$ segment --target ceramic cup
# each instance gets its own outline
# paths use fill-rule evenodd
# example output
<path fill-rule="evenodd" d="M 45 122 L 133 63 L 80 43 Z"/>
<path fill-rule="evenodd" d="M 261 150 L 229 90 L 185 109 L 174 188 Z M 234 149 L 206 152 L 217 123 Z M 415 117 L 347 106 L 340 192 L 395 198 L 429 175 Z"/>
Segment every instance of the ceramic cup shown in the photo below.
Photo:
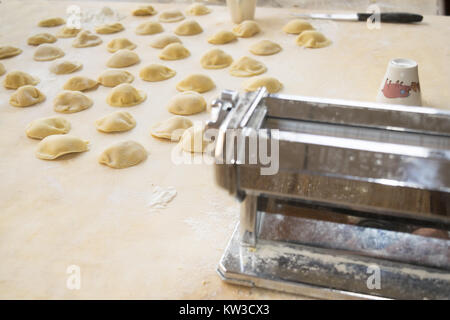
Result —
<path fill-rule="evenodd" d="M 399 104 L 413 106 L 422 106 L 421 95 L 421 89 L 419 81 L 418 68 L 417 62 L 409 59 L 398 58 L 390 61 L 387 70 L 380 87 L 377 98 L 377 102 L 392 104 Z"/>
<path fill-rule="evenodd" d="M 234 23 L 240 23 L 245 20 L 253 20 L 254 18 L 256 6 L 256 0 L 226 0 L 227 6 L 230 12 L 231 18 Z"/>

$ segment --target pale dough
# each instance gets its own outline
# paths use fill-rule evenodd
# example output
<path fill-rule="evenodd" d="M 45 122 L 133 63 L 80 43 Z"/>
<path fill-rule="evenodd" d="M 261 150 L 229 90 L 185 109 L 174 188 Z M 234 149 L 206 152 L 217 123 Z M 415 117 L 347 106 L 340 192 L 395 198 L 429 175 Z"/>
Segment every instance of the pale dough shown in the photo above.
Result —
<path fill-rule="evenodd" d="M 6 73 L 6 70 L 3 64 L 1 62 L 0 65 L 0 76 L 1 76 Z"/>
<path fill-rule="evenodd" d="M 205 15 L 211 12 L 211 10 L 207 7 L 204 5 L 200 3 L 193 3 L 186 9 L 186 13 L 189 15 L 199 16 L 201 15 Z"/>
<path fill-rule="evenodd" d="M 211 90 L 215 88 L 215 85 L 213 81 L 209 76 L 201 74 L 192 74 L 180 81 L 176 86 L 177 90 L 184 92 L 185 91 L 194 91 L 199 93 L 203 93 Z"/>
<path fill-rule="evenodd" d="M 37 149 L 35 154 L 37 158 L 45 160 L 53 160 L 63 155 L 71 153 L 78 153 L 87 151 L 89 142 L 81 139 L 77 137 L 71 136 L 64 134 L 58 134 L 52 135 L 46 137 L 38 143 Z"/>
<path fill-rule="evenodd" d="M 114 87 L 122 83 L 130 83 L 134 81 L 134 76 L 129 72 L 124 70 L 120 70 L 112 69 L 110 70 L 106 70 L 99 76 L 98 81 L 98 82 L 104 86 L 109 87 Z"/>
<path fill-rule="evenodd" d="M 30 75 L 30 74 L 20 71 L 11 71 L 5 76 L 4 83 L 3 83 L 5 88 L 8 89 L 16 89 L 22 86 L 27 85 L 36 85 L 39 83 L 39 79 Z"/>
<path fill-rule="evenodd" d="M 43 44 L 38 46 L 34 54 L 34 60 L 39 61 L 49 61 L 57 59 L 64 56 L 65 54 L 60 48 L 49 44 Z"/>
<path fill-rule="evenodd" d="M 147 152 L 142 145 L 134 141 L 125 141 L 114 144 L 103 151 L 98 160 L 99 163 L 106 165 L 112 168 L 120 169 L 130 167 L 139 164 L 147 158 Z"/>
<path fill-rule="evenodd" d="M 159 21 L 168 23 L 177 22 L 182 20 L 185 19 L 184 15 L 179 10 L 175 9 L 176 10 L 167 10 L 162 12 L 159 16 Z"/>
<path fill-rule="evenodd" d="M 98 36 L 94 34 L 87 30 L 79 32 L 72 44 L 73 47 L 80 48 L 90 47 L 99 45 L 102 43 L 102 39 Z"/>
<path fill-rule="evenodd" d="M 193 126 L 193 122 L 189 119 L 185 117 L 179 116 L 175 116 L 169 119 L 159 122 L 152 126 L 151 131 L 151 135 L 155 137 L 164 139 L 168 139 L 172 141 L 179 141 L 181 137 L 185 130 Z"/>
<path fill-rule="evenodd" d="M 50 18 L 42 20 L 38 23 L 38 26 L 41 27 L 53 27 L 62 25 L 66 23 L 64 19 L 59 17 L 53 17 L 55 18 Z"/>
<path fill-rule="evenodd" d="M 26 107 L 34 105 L 41 102 L 45 100 L 45 95 L 39 90 L 33 86 L 29 85 L 25 85 L 18 88 L 11 96 L 9 102 L 12 106 L 19 107 Z"/>
<path fill-rule="evenodd" d="M 196 21 L 192 20 L 188 20 L 178 25 L 174 32 L 176 34 L 182 36 L 187 36 L 196 35 L 203 32 L 202 28 Z"/>
<path fill-rule="evenodd" d="M 72 27 L 64 26 L 57 32 L 56 37 L 61 38 L 71 38 L 76 37 L 81 30 L 82 29 Z"/>
<path fill-rule="evenodd" d="M 231 56 L 223 51 L 224 50 L 216 49 L 211 49 L 203 55 L 200 61 L 201 64 L 203 68 L 208 69 L 220 69 L 225 68 L 232 64 L 233 60 Z"/>
<path fill-rule="evenodd" d="M 114 132 L 122 132 L 130 130 L 136 126 L 136 122 L 132 115 L 125 111 L 117 111 L 97 120 L 95 123 L 97 130 L 107 133 Z"/>
<path fill-rule="evenodd" d="M 122 68 L 134 65 L 140 62 L 140 59 L 138 55 L 134 52 L 128 49 L 120 49 L 111 56 L 107 62 L 106 66 L 113 68 Z"/>
<path fill-rule="evenodd" d="M 160 35 L 154 39 L 150 45 L 151 47 L 159 49 L 163 49 L 164 48 L 168 45 L 172 43 L 181 43 L 181 40 L 177 37 L 173 35 Z"/>
<path fill-rule="evenodd" d="M 34 139 L 42 139 L 50 135 L 61 134 L 65 134 L 69 132 L 71 128 L 70 122 L 63 118 L 64 117 L 56 116 L 54 117 L 42 118 L 34 120 L 27 126 L 26 133 L 27 136 Z"/>
<path fill-rule="evenodd" d="M 128 107 L 136 105 L 141 103 L 145 100 L 147 96 L 144 91 L 138 90 L 131 85 L 127 83 L 123 83 L 113 88 L 107 97 L 107 103 L 112 106 L 119 107 Z"/>
<path fill-rule="evenodd" d="M 106 24 L 99 26 L 98 25 L 95 29 L 97 34 L 111 34 L 119 32 L 123 30 L 124 30 L 124 26 L 120 23 L 116 22 L 117 23 Z"/>
<path fill-rule="evenodd" d="M 180 143 L 183 150 L 187 152 L 196 153 L 203 153 L 208 143 L 204 138 L 204 126 L 194 125 L 186 130 L 182 135 Z"/>
<path fill-rule="evenodd" d="M 124 49 L 133 50 L 137 47 L 136 44 L 135 44 L 126 38 L 118 38 L 111 40 L 107 45 L 107 50 L 112 53 L 114 53 L 121 49 Z"/>
<path fill-rule="evenodd" d="M 139 35 L 151 35 L 163 32 L 165 30 L 164 29 L 160 23 L 153 21 L 149 21 L 141 24 L 136 28 L 135 33 Z"/>
<path fill-rule="evenodd" d="M 189 50 L 179 43 L 172 43 L 168 45 L 167 45 L 161 52 L 159 56 L 160 59 L 165 60 L 177 60 L 186 58 L 190 56 L 190 54 Z"/>
<path fill-rule="evenodd" d="M 281 51 L 281 46 L 274 42 L 267 40 L 262 40 L 250 46 L 250 52 L 256 55 L 272 55 L 277 53 Z"/>
<path fill-rule="evenodd" d="M 98 85 L 98 81 L 82 76 L 75 76 L 71 78 L 64 84 L 63 89 L 67 90 L 78 91 L 83 91 L 92 89 L 97 87 Z"/>
<path fill-rule="evenodd" d="M 252 58 L 246 56 L 234 62 L 231 66 L 229 71 L 232 76 L 243 77 L 248 77 L 258 75 L 263 73 L 267 71 L 266 66 L 262 63 Z"/>
<path fill-rule="evenodd" d="M 167 110 L 172 113 L 178 115 L 190 115 L 194 114 L 199 113 L 206 110 L 206 101 L 203 96 L 196 92 L 190 91 L 186 91 L 188 92 L 179 93 L 169 100 L 167 107 Z"/>
<path fill-rule="evenodd" d="M 308 30 L 301 33 L 296 39 L 296 41 L 297 45 L 306 47 L 307 48 L 322 48 L 327 46 L 331 44 L 331 41 L 328 39 L 321 33 L 317 31 L 312 30 Z"/>
<path fill-rule="evenodd" d="M 137 9 L 133 10 L 132 15 L 137 16 L 151 16 L 157 14 L 157 12 L 152 5 L 148 5 L 144 6 L 139 6 Z"/>
<path fill-rule="evenodd" d="M 259 88 L 261 87 L 265 87 L 269 93 L 274 93 L 279 92 L 282 88 L 283 86 L 281 82 L 275 78 L 271 77 L 263 76 L 261 77 L 251 78 L 243 83 L 243 86 L 246 91 L 255 91 Z"/>
<path fill-rule="evenodd" d="M 283 31 L 286 33 L 291 34 L 299 34 L 307 30 L 314 30 L 314 27 L 308 22 L 304 20 L 299 19 L 295 19 L 290 21 L 283 27 Z"/>
<path fill-rule="evenodd" d="M 176 71 L 166 66 L 158 64 L 151 64 L 141 69 L 139 75 L 142 80 L 147 81 L 153 82 L 166 80 L 176 75 Z"/>
<path fill-rule="evenodd" d="M 0 59 L 2 59 L 12 57 L 20 54 L 22 51 L 21 49 L 11 46 L 0 46 Z"/>
<path fill-rule="evenodd" d="M 88 108 L 93 105 L 93 101 L 91 98 L 79 91 L 71 91 L 67 90 L 60 93 L 56 96 L 53 102 L 55 112 L 64 113 L 74 113 L 79 112 Z"/>
<path fill-rule="evenodd" d="M 56 61 L 50 66 L 50 70 L 52 73 L 60 75 L 61 74 L 69 74 L 81 69 L 82 65 L 82 63 L 75 61 L 64 60 L 62 61 Z"/>
<path fill-rule="evenodd" d="M 57 38 L 54 36 L 48 33 L 40 33 L 33 36 L 29 37 L 27 41 L 28 45 L 31 45 L 36 46 L 45 43 L 53 43 L 57 41 Z"/>
<path fill-rule="evenodd" d="M 246 20 L 248 21 L 244 21 L 238 25 L 237 25 L 233 28 L 233 32 L 239 37 L 241 37 L 246 38 L 251 37 L 259 33 L 261 30 L 258 24 L 254 21 Z"/>
<path fill-rule="evenodd" d="M 225 44 L 233 41 L 237 39 L 237 37 L 233 32 L 224 30 L 220 30 L 222 31 L 219 31 L 212 36 L 208 38 L 208 42 L 212 44 Z"/>

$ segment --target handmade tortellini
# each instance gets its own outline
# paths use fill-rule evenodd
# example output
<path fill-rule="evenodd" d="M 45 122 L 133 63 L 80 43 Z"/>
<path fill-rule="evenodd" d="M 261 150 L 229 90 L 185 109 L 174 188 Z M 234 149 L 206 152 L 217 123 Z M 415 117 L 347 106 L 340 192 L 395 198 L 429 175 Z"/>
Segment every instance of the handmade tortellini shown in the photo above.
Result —
<path fill-rule="evenodd" d="M 16 89 L 22 86 L 27 85 L 33 85 L 33 86 L 39 83 L 39 79 L 30 75 L 30 74 L 20 71 L 12 71 L 7 74 L 4 81 L 4 87 L 8 89 Z"/>
<path fill-rule="evenodd" d="M 34 139 L 42 139 L 50 135 L 61 134 L 65 134 L 69 132 L 71 127 L 70 122 L 59 116 L 54 117 L 42 118 L 33 121 L 27 126 L 26 133 L 27 136 Z"/>
<path fill-rule="evenodd" d="M 181 40 L 177 37 L 173 35 L 161 35 L 157 37 L 156 37 L 150 45 L 151 47 L 159 49 L 163 49 L 164 48 L 168 45 L 172 43 L 181 43 Z"/>
<path fill-rule="evenodd" d="M 180 91 L 194 91 L 199 93 L 203 93 L 211 90 L 216 87 L 212 79 L 208 76 L 201 74 L 192 74 L 185 78 L 177 84 L 176 88 Z"/>
<path fill-rule="evenodd" d="M 158 138 L 168 139 L 172 141 L 179 141 L 181 137 L 185 130 L 189 128 L 193 125 L 192 121 L 185 117 L 179 116 L 175 116 L 173 117 L 161 122 L 159 122 L 152 126 L 151 131 L 151 135 Z"/>
<path fill-rule="evenodd" d="M 57 32 L 56 37 L 61 38 L 71 38 L 76 37 L 81 30 L 80 28 L 79 28 L 64 26 Z"/>
<path fill-rule="evenodd" d="M 153 21 L 149 21 L 147 22 L 141 23 L 136 29 L 136 34 L 141 35 L 150 35 L 160 33 L 164 31 L 164 29 L 160 23 Z"/>
<path fill-rule="evenodd" d="M 200 3 L 193 3 L 186 9 L 186 13 L 189 15 L 194 15 L 196 16 L 205 15 L 211 12 L 211 10 L 207 7 L 204 5 Z"/>
<path fill-rule="evenodd" d="M 20 54 L 21 52 L 22 54 L 22 50 L 18 48 L 10 46 L 0 46 L 0 59 L 2 59 L 12 57 Z"/>
<path fill-rule="evenodd" d="M 9 102 L 12 106 L 19 107 L 27 107 L 36 104 L 45 100 L 45 95 L 39 90 L 33 86 L 29 85 L 25 85 L 18 88 L 11 96 Z"/>
<path fill-rule="evenodd" d="M 281 82 L 275 78 L 262 76 L 263 77 L 252 78 L 244 82 L 243 86 L 246 91 L 255 91 L 259 88 L 261 87 L 265 87 L 269 93 L 275 93 L 281 90 L 283 86 Z"/>
<path fill-rule="evenodd" d="M 6 73 L 6 70 L 3 64 L 1 62 L 0 65 L 0 76 L 1 76 Z"/>
<path fill-rule="evenodd" d="M 98 160 L 99 163 L 106 165 L 112 168 L 120 169 L 130 167 L 139 164 L 147 158 L 147 152 L 142 145 L 134 141 L 125 141 L 114 144 L 103 151 Z"/>
<path fill-rule="evenodd" d="M 128 71 L 111 69 L 112 70 L 107 70 L 102 73 L 98 78 L 98 82 L 104 86 L 109 87 L 114 87 L 122 83 L 130 83 L 134 81 L 134 76 L 130 73 Z"/>
<path fill-rule="evenodd" d="M 182 135 L 180 143 L 183 150 L 187 152 L 196 153 L 203 153 L 207 147 L 208 143 L 204 138 L 204 130 L 205 130 L 204 126 L 194 125 L 186 130 Z"/>
<path fill-rule="evenodd" d="M 206 110 L 206 100 L 201 95 L 196 92 L 190 91 L 180 93 L 175 96 L 169 100 L 169 102 L 167 106 L 167 110 L 172 113 L 178 115 L 190 115 L 198 113 Z"/>
<path fill-rule="evenodd" d="M 281 46 L 274 42 L 267 40 L 262 40 L 250 46 L 250 52 L 256 55 L 270 55 L 275 54 L 281 51 Z"/>
<path fill-rule="evenodd" d="M 157 14 L 157 12 L 154 8 L 154 7 L 150 5 L 145 5 L 147 6 L 141 6 L 134 10 L 132 13 L 134 16 L 151 16 Z"/>
<path fill-rule="evenodd" d="M 57 158 L 66 154 L 73 153 L 78 153 L 87 151 L 88 147 L 89 141 L 83 140 L 77 137 L 72 136 L 64 134 L 54 134 L 46 137 L 39 142 L 35 153 L 37 158 L 45 160 L 53 160 Z"/>
<path fill-rule="evenodd" d="M 243 77 L 248 77 L 258 75 L 263 73 L 267 71 L 266 66 L 262 63 L 254 59 L 245 56 L 238 60 L 233 63 L 230 68 L 230 73 L 232 76 Z"/>
<path fill-rule="evenodd" d="M 131 85 L 127 83 L 122 83 L 112 89 L 107 98 L 107 103 L 112 106 L 119 107 L 126 107 L 133 106 L 139 104 L 145 100 L 147 95 L 144 91 L 138 90 Z"/>
<path fill-rule="evenodd" d="M 246 20 L 241 23 L 233 28 L 233 32 L 237 35 L 235 36 L 246 38 L 251 37 L 255 35 L 261 31 L 261 30 L 258 24 L 254 21 Z"/>
<path fill-rule="evenodd" d="M 110 41 L 107 46 L 107 50 L 112 53 L 114 53 L 121 49 L 124 49 L 133 50 L 137 47 L 136 44 L 135 44 L 126 38 L 118 38 Z"/>
<path fill-rule="evenodd" d="M 159 15 L 159 21 L 168 23 L 177 22 L 182 20 L 186 18 L 184 16 L 181 12 L 181 11 L 174 9 L 176 10 L 167 10 L 163 12 Z"/>
<path fill-rule="evenodd" d="M 38 47 L 34 54 L 34 60 L 39 61 L 49 61 L 57 59 L 64 56 L 65 54 L 60 48 L 49 44 L 43 44 L 39 46 Z"/>
<path fill-rule="evenodd" d="M 208 38 L 208 42 L 212 44 L 225 44 L 233 41 L 237 39 L 237 36 L 232 32 L 224 30 L 222 30 L 216 33 L 212 36 Z"/>
<path fill-rule="evenodd" d="M 75 76 L 71 78 L 64 84 L 63 89 L 67 90 L 78 91 L 83 91 L 95 88 L 98 86 L 98 82 L 95 80 L 82 76 Z"/>
<path fill-rule="evenodd" d="M 50 18 L 42 20 L 38 23 L 38 26 L 41 27 L 53 27 L 62 25 L 66 23 L 64 19 L 59 17 L 53 17 L 55 18 Z"/>
<path fill-rule="evenodd" d="M 77 91 L 63 91 L 56 96 L 53 102 L 55 112 L 64 113 L 74 113 L 79 112 L 88 108 L 93 105 L 93 100 L 81 92 Z"/>
<path fill-rule="evenodd" d="M 78 48 L 82 48 L 96 46 L 101 44 L 102 43 L 102 39 L 98 36 L 94 34 L 87 30 L 79 32 L 75 40 L 73 41 L 72 46 Z"/>
<path fill-rule="evenodd" d="M 142 69 L 141 70 L 139 75 L 142 80 L 147 81 L 153 82 L 166 80 L 176 75 L 176 71 L 166 66 L 158 64 L 152 64 L 147 66 Z"/>
<path fill-rule="evenodd" d="M 196 21 L 192 20 L 188 20 L 178 25 L 177 27 L 174 31 L 175 34 L 182 36 L 186 36 L 195 35 L 200 33 L 204 31 L 203 30 L 202 28 Z"/>
<path fill-rule="evenodd" d="M 117 23 L 106 24 L 98 26 L 95 29 L 97 34 L 111 34 L 119 32 L 123 30 L 124 30 L 124 26 L 120 23 L 116 22 Z"/>
<path fill-rule="evenodd" d="M 324 36 L 323 34 L 317 31 L 311 30 L 310 30 L 302 32 L 296 39 L 296 43 L 300 46 L 303 46 L 307 48 L 322 48 L 327 46 L 331 44 L 331 41 Z"/>
<path fill-rule="evenodd" d="M 186 58 L 191 55 L 190 54 L 189 50 L 179 43 L 172 43 L 168 45 L 161 51 L 161 52 L 159 56 L 160 59 L 165 60 L 177 60 Z"/>
<path fill-rule="evenodd" d="M 122 132 L 130 130 L 135 127 L 136 123 L 135 119 L 133 117 L 130 113 L 123 111 L 117 111 L 102 118 L 97 120 L 95 123 L 97 130 L 107 133 L 114 132 Z"/>
<path fill-rule="evenodd" d="M 48 33 L 40 33 L 33 36 L 29 37 L 27 41 L 28 45 L 31 45 L 36 46 L 45 43 L 53 43 L 57 41 L 57 38 L 54 36 Z"/>
<path fill-rule="evenodd" d="M 50 70 L 52 73 L 60 75 L 61 74 L 69 74 L 81 69 L 82 65 L 82 63 L 75 61 L 63 60 L 65 61 L 56 61 L 50 66 Z"/>
<path fill-rule="evenodd" d="M 299 34 L 307 30 L 314 30 L 313 26 L 308 22 L 304 20 L 299 19 L 295 19 L 290 21 L 283 27 L 283 31 L 286 33 L 291 34 Z"/>
<path fill-rule="evenodd" d="M 130 66 L 136 64 L 140 62 L 140 59 L 138 55 L 134 52 L 130 50 L 126 49 L 120 49 L 110 57 L 110 58 L 107 62 L 107 66 L 113 68 L 122 68 Z"/>
<path fill-rule="evenodd" d="M 220 69 L 228 67 L 233 61 L 232 57 L 230 55 L 219 49 L 212 49 L 203 55 L 200 61 L 201 64 L 203 68 L 210 69 Z"/>

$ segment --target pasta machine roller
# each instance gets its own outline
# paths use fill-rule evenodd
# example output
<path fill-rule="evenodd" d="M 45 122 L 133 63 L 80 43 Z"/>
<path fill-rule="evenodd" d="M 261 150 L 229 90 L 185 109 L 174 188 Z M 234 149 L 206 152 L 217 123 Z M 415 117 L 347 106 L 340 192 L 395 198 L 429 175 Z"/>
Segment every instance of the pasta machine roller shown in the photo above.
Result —
<path fill-rule="evenodd" d="M 255 92 L 243 93 L 225 90 L 212 104 L 212 120 L 206 125 L 205 138 L 215 141 L 211 153 L 215 160 L 214 169 L 217 183 L 241 202 L 240 220 L 218 265 L 218 273 L 226 282 L 272 289 L 322 298 L 450 299 L 450 112 L 428 108 L 272 94 L 262 88 Z"/>

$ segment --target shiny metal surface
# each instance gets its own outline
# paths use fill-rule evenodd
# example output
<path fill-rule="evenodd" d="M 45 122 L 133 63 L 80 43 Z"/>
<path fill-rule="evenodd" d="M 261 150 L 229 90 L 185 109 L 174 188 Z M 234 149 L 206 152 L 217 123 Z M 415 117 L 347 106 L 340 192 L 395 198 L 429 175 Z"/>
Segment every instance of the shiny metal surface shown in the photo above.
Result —
<path fill-rule="evenodd" d="M 318 13 L 304 14 L 296 13 L 292 13 L 292 16 L 309 19 L 323 19 L 328 20 L 332 19 L 333 20 L 354 21 L 358 21 L 358 17 L 357 14 L 338 14 L 336 13 L 332 14 Z"/>

